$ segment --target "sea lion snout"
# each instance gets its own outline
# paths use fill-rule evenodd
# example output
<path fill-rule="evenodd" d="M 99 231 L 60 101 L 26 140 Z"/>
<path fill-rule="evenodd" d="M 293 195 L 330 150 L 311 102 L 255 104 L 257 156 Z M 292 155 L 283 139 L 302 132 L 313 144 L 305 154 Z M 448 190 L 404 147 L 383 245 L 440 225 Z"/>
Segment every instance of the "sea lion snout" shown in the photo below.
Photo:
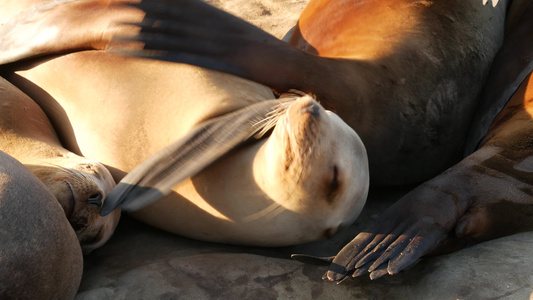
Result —
<path fill-rule="evenodd" d="M 293 103 L 289 109 L 289 114 L 295 114 L 300 116 L 307 115 L 314 117 L 319 117 L 324 109 L 322 107 L 315 99 L 307 95 L 305 95 Z"/>
<path fill-rule="evenodd" d="M 318 117 L 320 116 L 320 106 L 316 103 L 314 101 L 310 101 L 312 102 L 304 103 L 304 106 L 298 110 L 298 113 L 301 114 L 309 114 L 313 116 Z"/>

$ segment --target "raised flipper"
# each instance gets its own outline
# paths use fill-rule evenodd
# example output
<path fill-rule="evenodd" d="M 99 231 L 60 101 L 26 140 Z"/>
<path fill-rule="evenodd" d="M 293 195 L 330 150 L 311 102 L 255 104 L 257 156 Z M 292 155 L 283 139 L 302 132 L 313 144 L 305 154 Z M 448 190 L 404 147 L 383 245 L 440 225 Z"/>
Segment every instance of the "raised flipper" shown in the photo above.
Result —
<path fill-rule="evenodd" d="M 143 12 L 131 6 L 122 5 L 136 0 L 59 0 L 34 7 L 21 13 L 10 20 L 0 24 L 0 64 L 5 64 L 25 59 L 46 55 L 50 55 L 89 49 L 94 50 L 103 49 L 107 46 L 113 35 L 131 35 L 138 31 L 137 27 L 126 24 L 142 20 Z"/>
<path fill-rule="evenodd" d="M 125 176 L 108 195 L 100 212 L 103 217 L 120 205 L 123 210 L 132 211 L 140 209 L 158 200 L 171 192 L 174 186 L 185 179 L 195 175 L 215 161 L 245 142 L 262 134 L 270 128 L 274 122 L 268 122 L 270 113 L 283 109 L 285 105 L 297 99 L 297 97 L 284 97 L 279 100 L 263 101 L 246 107 L 231 113 L 211 119 L 197 126 L 187 135 L 150 158 Z"/>
<path fill-rule="evenodd" d="M 125 37 L 117 36 L 110 45 L 109 51 L 129 55 L 174 62 L 185 63 L 232 74 L 266 85 L 279 92 L 284 92 L 290 89 L 296 89 L 316 94 L 314 90 L 307 90 L 325 80 L 320 68 L 326 66 L 314 64 L 321 60 L 333 60 L 313 55 L 295 48 L 247 22 L 239 18 L 210 5 L 198 0 L 146 0 L 133 5 L 146 13 L 142 22 L 130 24 L 141 28 L 139 34 Z M 311 81 L 307 77 L 315 77 L 319 73 L 321 77 Z"/>

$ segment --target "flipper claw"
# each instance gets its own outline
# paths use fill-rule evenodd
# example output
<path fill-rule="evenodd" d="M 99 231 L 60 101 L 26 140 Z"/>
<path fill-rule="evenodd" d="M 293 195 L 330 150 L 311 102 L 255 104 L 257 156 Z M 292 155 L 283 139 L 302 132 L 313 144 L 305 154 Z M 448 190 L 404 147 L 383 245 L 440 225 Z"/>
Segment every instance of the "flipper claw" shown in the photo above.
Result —
<path fill-rule="evenodd" d="M 292 253 L 291 258 L 297 261 L 308 264 L 312 264 L 316 265 L 327 266 L 331 264 L 335 256 L 323 257 L 319 257 L 310 255 L 302 254 L 293 254 Z"/>

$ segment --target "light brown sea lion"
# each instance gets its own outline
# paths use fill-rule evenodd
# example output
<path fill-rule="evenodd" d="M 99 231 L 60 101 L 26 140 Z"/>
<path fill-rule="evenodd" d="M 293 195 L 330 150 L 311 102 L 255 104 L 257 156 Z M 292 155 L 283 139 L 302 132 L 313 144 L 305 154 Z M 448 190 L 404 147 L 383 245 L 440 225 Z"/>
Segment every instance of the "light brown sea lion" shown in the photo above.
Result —
<path fill-rule="evenodd" d="M 66 146 L 107 165 L 118 181 L 131 172 L 117 187 L 117 206 L 125 196 L 135 196 L 121 205 L 126 209 L 135 209 L 150 203 L 152 198 L 171 192 L 169 196 L 133 214 L 136 218 L 171 232 L 204 240 L 251 245 L 278 246 L 300 243 L 330 236 L 353 221 L 364 205 L 368 189 L 368 170 L 366 152 L 357 134 L 336 115 L 325 110 L 309 95 L 286 93 L 278 101 L 269 88 L 233 76 L 186 65 L 121 57 L 97 51 L 86 51 L 66 55 L 43 62 L 16 74 L 5 71 L 4 75 L 35 99 L 51 119 Z M 58 11 L 65 13 L 72 6 L 71 21 L 63 19 L 61 25 L 54 22 L 57 11 L 50 7 L 34 22 L 11 23 L 14 34 L 10 35 L 8 26 L 1 38 L 14 48 L 4 47 L 6 57 L 24 58 L 28 56 L 66 51 L 86 44 L 81 35 L 72 40 L 68 32 L 85 33 L 84 26 L 93 30 L 93 21 L 101 25 L 122 20 L 121 13 L 110 19 L 99 19 L 98 12 L 106 12 L 103 1 L 85 1 L 84 8 L 91 6 L 94 15 L 81 25 L 74 22 L 81 13 L 81 2 L 57 4 Z M 35 30 L 62 32 L 50 41 L 45 38 L 36 42 L 57 43 L 50 47 L 32 48 L 34 40 L 24 38 L 23 26 L 39 25 Z M 263 139 L 251 139 L 233 151 L 227 152 L 264 127 L 265 114 L 269 113 L 272 132 Z M 162 149 L 162 154 L 149 161 L 150 176 L 144 176 L 146 169 L 133 169 Z M 21 61 L 9 66 L 15 69 L 27 68 Z M 90 43 L 96 35 L 90 32 L 85 36 Z M 164 148 L 177 140 L 177 146 L 170 150 Z M 227 149 L 228 139 L 236 144 Z M 214 164 L 196 174 L 216 159 Z M 139 14 L 125 16 L 132 19 Z"/>
<path fill-rule="evenodd" d="M 83 258 L 79 243 L 58 202 L 48 189 L 19 162 L 0 150 L 0 299 L 73 299 L 79 287 L 82 275 L 83 265 Z"/>
<path fill-rule="evenodd" d="M 0 78 L 0 130 L 1 134 L 0 149 L 20 161 L 36 176 L 41 180 L 57 199 L 76 233 L 84 253 L 88 253 L 104 244 L 112 235 L 120 217 L 120 210 L 116 210 L 107 216 L 101 218 L 99 211 L 104 202 L 106 196 L 113 187 L 115 183 L 108 170 L 99 163 L 79 156 L 63 148 L 60 143 L 48 119 L 42 110 L 30 98 L 4 79 Z"/>

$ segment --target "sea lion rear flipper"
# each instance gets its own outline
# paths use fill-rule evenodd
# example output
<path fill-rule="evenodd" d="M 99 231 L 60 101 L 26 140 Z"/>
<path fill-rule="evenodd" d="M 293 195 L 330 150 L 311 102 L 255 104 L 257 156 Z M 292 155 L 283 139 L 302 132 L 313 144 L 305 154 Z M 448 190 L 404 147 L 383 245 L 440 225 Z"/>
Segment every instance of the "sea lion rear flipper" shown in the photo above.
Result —
<path fill-rule="evenodd" d="M 118 53 L 166 61 L 185 63 L 224 72 L 262 83 L 278 91 L 285 91 L 291 88 L 301 88 L 291 83 L 295 76 L 299 76 L 300 72 L 295 72 L 304 68 L 306 64 L 298 63 L 298 57 L 306 57 L 311 55 L 295 48 L 247 22 L 217 8 L 198 0 L 180 0 L 174 1 L 160 0 L 146 1 L 146 0 L 134 5 L 146 13 L 142 22 L 133 24 L 141 28 L 140 33 L 134 36 L 116 36 L 107 50 Z"/>
<path fill-rule="evenodd" d="M 100 212 L 103 217 L 120 205 L 123 210 L 130 211 L 138 210 L 158 200 L 171 192 L 175 185 L 187 178 L 193 176 L 232 150 L 254 136 L 263 132 L 268 129 L 264 121 L 268 119 L 268 115 L 282 105 L 294 101 L 297 97 L 288 97 L 281 100 L 265 101 L 254 104 L 233 112 L 207 121 L 197 126 L 184 137 L 161 151 L 140 165 L 123 178 L 109 194 L 105 200 Z"/>

